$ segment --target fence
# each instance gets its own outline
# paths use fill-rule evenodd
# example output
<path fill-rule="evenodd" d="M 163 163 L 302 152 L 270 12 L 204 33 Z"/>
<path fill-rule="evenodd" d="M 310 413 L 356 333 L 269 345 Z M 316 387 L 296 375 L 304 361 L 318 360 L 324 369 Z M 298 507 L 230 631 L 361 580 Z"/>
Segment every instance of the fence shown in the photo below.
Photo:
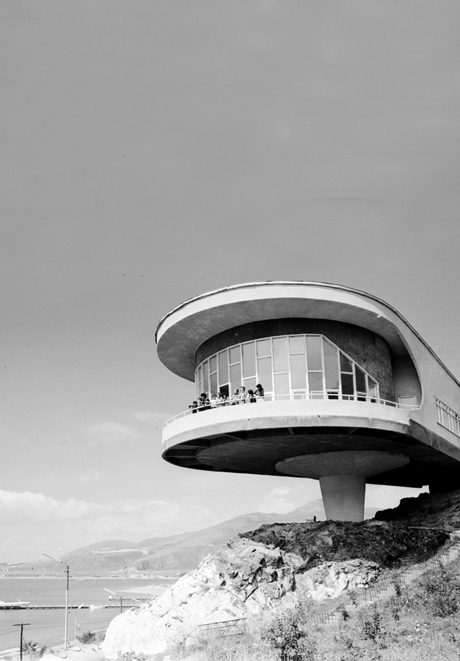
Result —
<path fill-rule="evenodd" d="M 239 619 L 234 619 L 215 622 L 198 625 L 198 629 L 203 636 L 208 639 L 216 637 L 224 637 L 242 635 L 247 632 L 247 618 L 237 618 Z"/>
<path fill-rule="evenodd" d="M 397 585 L 407 585 L 422 575 L 428 570 L 436 567 L 440 564 L 447 565 L 460 555 L 460 540 L 456 535 L 440 549 L 432 550 L 418 557 L 415 562 L 400 571 L 389 574 L 378 580 L 374 585 L 351 594 L 344 595 L 342 599 L 334 603 L 330 611 L 313 614 L 310 621 L 313 625 L 327 625 L 338 621 L 342 615 L 344 609 L 349 613 L 376 601 L 396 595 L 397 591 Z"/>

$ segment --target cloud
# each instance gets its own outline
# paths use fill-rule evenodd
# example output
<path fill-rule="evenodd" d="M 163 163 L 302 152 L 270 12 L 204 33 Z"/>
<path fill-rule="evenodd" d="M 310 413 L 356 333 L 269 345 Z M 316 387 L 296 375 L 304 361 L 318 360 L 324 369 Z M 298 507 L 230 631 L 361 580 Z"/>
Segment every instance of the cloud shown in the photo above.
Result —
<path fill-rule="evenodd" d="M 259 505 L 258 510 L 265 512 L 274 512 L 283 513 L 291 511 L 297 507 L 297 501 L 294 492 L 290 487 L 285 486 L 281 486 L 273 489 L 265 496 Z"/>
<path fill-rule="evenodd" d="M 41 493 L 23 492 L 22 493 L 0 490 L 0 521 L 3 523 L 13 523 L 15 526 L 18 521 L 24 522 L 31 521 L 54 521 L 58 519 L 80 518 L 103 507 L 102 505 L 74 499 L 70 499 L 63 502 L 58 501 Z"/>
<path fill-rule="evenodd" d="M 102 423 L 91 425 L 84 428 L 85 435 L 89 437 L 93 443 L 103 443 L 108 444 L 126 441 L 133 441 L 142 437 L 141 433 L 137 428 L 114 422 L 106 422 Z"/>

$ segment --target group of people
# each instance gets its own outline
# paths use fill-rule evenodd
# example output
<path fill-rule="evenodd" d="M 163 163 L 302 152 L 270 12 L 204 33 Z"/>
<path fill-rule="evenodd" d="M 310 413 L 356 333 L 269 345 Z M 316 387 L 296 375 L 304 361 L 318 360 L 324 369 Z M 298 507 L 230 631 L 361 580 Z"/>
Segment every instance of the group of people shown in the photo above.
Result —
<path fill-rule="evenodd" d="M 243 386 L 234 390 L 233 394 L 230 398 L 224 393 L 220 392 L 211 396 L 211 398 L 208 397 L 207 393 L 201 393 L 200 397 L 189 406 L 193 414 L 198 411 L 207 410 L 221 406 L 245 404 L 246 403 L 255 403 L 259 401 L 263 401 L 264 395 L 264 390 L 261 384 L 257 384 L 255 390 L 249 389 L 248 390 Z"/>

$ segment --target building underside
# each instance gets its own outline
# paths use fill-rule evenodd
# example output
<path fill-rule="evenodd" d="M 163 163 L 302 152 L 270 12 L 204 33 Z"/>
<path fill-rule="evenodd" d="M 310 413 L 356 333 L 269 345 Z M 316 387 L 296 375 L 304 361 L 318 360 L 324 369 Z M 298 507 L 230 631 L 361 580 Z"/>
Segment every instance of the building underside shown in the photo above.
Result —
<path fill-rule="evenodd" d="M 200 470 L 267 475 L 287 475 L 277 469 L 277 464 L 293 457 L 348 451 L 396 453 L 408 457 L 409 462 L 404 466 L 368 477 L 366 483 L 420 488 L 428 484 L 436 490 L 452 488 L 452 483 L 460 489 L 460 468 L 458 459 L 438 449 L 446 445 L 442 438 L 430 434 L 415 424 L 411 424 L 412 435 L 362 427 L 289 427 L 215 434 L 198 438 L 172 446 L 163 453 L 164 459 L 175 465 Z"/>

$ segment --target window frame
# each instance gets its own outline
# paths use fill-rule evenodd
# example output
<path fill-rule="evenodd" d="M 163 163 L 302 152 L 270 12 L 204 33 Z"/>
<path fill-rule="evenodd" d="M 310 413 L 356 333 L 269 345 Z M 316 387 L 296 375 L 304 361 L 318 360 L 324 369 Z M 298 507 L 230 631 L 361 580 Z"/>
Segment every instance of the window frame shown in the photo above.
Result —
<path fill-rule="evenodd" d="M 328 338 L 322 334 L 291 334 L 261 338 L 232 345 L 209 356 L 196 367 L 195 378 L 197 397 L 201 394 L 206 383 L 210 386 L 212 377 L 217 374 L 217 392 L 224 388 L 231 392 L 242 385 L 249 389 L 247 384 L 254 382 L 262 384 L 266 395 L 276 397 L 276 376 L 288 375 L 288 396 L 294 398 L 322 398 L 358 401 L 370 401 L 374 402 L 380 398 L 378 380 L 368 373 L 366 369 Z M 331 356 L 330 346 L 334 348 L 337 358 L 338 388 L 327 388 L 326 362 L 325 355 Z M 305 388 L 294 388 L 291 356 L 304 356 L 305 372 Z M 274 360 L 274 341 L 286 340 L 287 362 L 287 370 L 275 371 Z M 319 338 L 319 353 L 321 369 L 310 369 L 308 338 Z M 244 346 L 254 344 L 255 375 L 244 376 Z M 271 384 L 267 383 L 268 376 L 263 376 L 259 371 L 260 361 L 266 361 L 271 367 Z M 357 369 L 364 374 L 366 393 L 357 390 Z M 295 338 L 303 338 L 303 353 L 297 350 L 291 351 L 291 340 Z M 352 393 L 343 392 L 342 376 L 351 377 Z M 221 356 L 226 356 L 226 368 L 227 380 L 221 382 Z M 232 373 L 238 372 L 239 368 L 240 381 L 237 386 L 233 381 Z M 312 388 L 313 375 L 320 375 L 319 380 L 316 376 L 316 389 Z M 235 356 L 235 350 L 238 350 L 238 359 L 230 362 L 231 353 Z M 211 363 L 215 359 L 216 369 L 211 372 Z M 347 362 L 352 367 L 345 370 L 343 366 L 348 367 Z M 315 353 L 315 364 L 319 356 Z M 329 351 L 325 352 L 325 347 L 329 347 Z M 321 381 L 321 390 L 317 389 Z M 262 341 L 269 344 L 261 345 Z M 215 393 L 208 392 L 210 396 Z M 284 393 L 279 397 L 287 395 Z"/>

